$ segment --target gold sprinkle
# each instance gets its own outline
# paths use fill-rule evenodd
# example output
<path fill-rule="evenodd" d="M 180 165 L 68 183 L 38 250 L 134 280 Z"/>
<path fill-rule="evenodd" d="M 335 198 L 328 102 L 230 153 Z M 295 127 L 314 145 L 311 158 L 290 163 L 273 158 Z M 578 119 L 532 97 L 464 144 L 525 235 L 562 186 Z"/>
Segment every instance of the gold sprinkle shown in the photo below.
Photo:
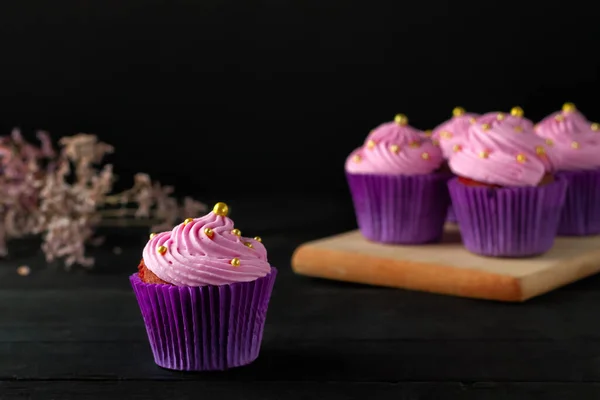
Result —
<path fill-rule="evenodd" d="M 471 124 L 475 124 L 476 123 L 476 119 L 475 117 L 471 117 L 469 120 L 469 121 Z"/>
<path fill-rule="evenodd" d="M 357 154 L 358 155 L 354 155 L 352 159 L 355 163 L 357 163 L 361 162 L 361 156 Z"/>
<path fill-rule="evenodd" d="M 490 129 L 490 124 L 486 123 L 485 123 L 481 125 L 481 128 L 485 131 Z"/>
<path fill-rule="evenodd" d="M 435 146 L 439 146 L 439 141 L 437 139 L 433 139 L 432 142 L 433 145 Z"/>
<path fill-rule="evenodd" d="M 446 131 L 442 131 L 440 134 L 441 137 L 447 139 L 451 139 L 453 136 L 451 132 Z"/>
<path fill-rule="evenodd" d="M 31 271 L 30 267 L 25 265 L 21 265 L 16 270 L 18 275 L 23 276 L 27 276 L 29 275 Z"/>
<path fill-rule="evenodd" d="M 403 126 L 408 124 L 408 118 L 403 114 L 397 114 L 394 119 L 394 122 L 398 124 L 399 125 L 403 125 Z"/>
<path fill-rule="evenodd" d="M 523 131 L 523 127 L 521 126 L 515 126 L 514 129 L 514 131 L 519 133 Z"/>
<path fill-rule="evenodd" d="M 183 223 L 184 225 L 184 226 L 188 224 L 193 221 L 193 218 L 189 218 L 185 219 Z"/>
<path fill-rule="evenodd" d="M 431 137 L 432 135 L 432 130 L 426 130 L 425 132 L 424 130 L 424 135 L 427 137 Z"/>
<path fill-rule="evenodd" d="M 367 148 L 372 149 L 376 146 L 376 145 L 375 141 L 371 140 L 370 139 L 367 143 Z"/>
<path fill-rule="evenodd" d="M 425 152 L 421 154 L 421 157 L 425 160 L 429 160 L 430 158 L 430 157 L 429 153 Z"/>
<path fill-rule="evenodd" d="M 517 117 L 523 117 L 524 113 L 523 109 L 521 107 L 517 106 L 516 106 L 511 109 L 511 115 Z"/>
<path fill-rule="evenodd" d="M 222 202 L 217 202 L 213 208 L 213 213 L 220 216 L 226 217 L 229 213 L 229 209 L 227 204 Z"/>
<path fill-rule="evenodd" d="M 600 125 L 597 123 L 592 123 L 591 126 L 591 130 L 594 131 L 598 131 L 600 127 Z"/>
<path fill-rule="evenodd" d="M 553 142 L 551 139 L 546 139 L 545 142 L 548 146 L 553 146 L 554 143 Z"/>
<path fill-rule="evenodd" d="M 544 147 L 542 146 L 536 146 L 536 154 L 540 155 L 544 155 L 546 152 Z"/>
<path fill-rule="evenodd" d="M 575 141 L 574 141 L 571 143 L 571 147 L 574 149 L 579 149 L 580 146 L 579 142 Z"/>
<path fill-rule="evenodd" d="M 253 248 L 253 247 L 252 243 L 248 242 L 244 242 L 244 245 L 249 248 Z"/>
<path fill-rule="evenodd" d="M 167 251 L 167 247 L 166 247 L 162 245 L 157 248 L 157 252 L 162 255 L 164 255 Z"/>
<path fill-rule="evenodd" d="M 392 145 L 391 144 L 389 148 L 392 153 L 397 154 L 399 151 L 399 146 L 395 144 Z"/>
<path fill-rule="evenodd" d="M 525 163 L 527 160 L 526 156 L 523 154 L 519 154 L 516 156 L 516 160 L 520 163 Z"/>
<path fill-rule="evenodd" d="M 257 236 L 253 238 L 255 239 L 254 240 L 258 242 L 261 242 L 262 244 L 262 240 L 261 237 Z"/>
<path fill-rule="evenodd" d="M 486 151 L 483 151 L 479 152 L 479 157 L 485 159 L 487 159 L 489 157 L 489 153 Z"/>
<path fill-rule="evenodd" d="M 149 238 L 152 239 L 158 234 L 155 233 L 150 233 Z"/>
<path fill-rule="evenodd" d="M 559 114 L 554 117 L 554 118 L 557 122 L 561 122 L 564 121 L 564 116 L 561 114 Z"/>
<path fill-rule="evenodd" d="M 462 107 L 455 107 L 452 112 L 452 113 L 454 117 L 458 117 L 464 115 L 465 113 L 465 109 Z"/>
<path fill-rule="evenodd" d="M 214 233 L 212 229 L 208 227 L 205 227 L 203 231 L 207 237 L 212 238 L 214 235 Z"/>
<path fill-rule="evenodd" d="M 496 117 L 497 120 L 500 121 L 504 119 L 505 118 L 504 114 L 500 113 L 498 113 Z"/>
<path fill-rule="evenodd" d="M 409 144 L 409 146 L 412 148 L 418 148 L 420 147 L 420 143 L 416 141 L 414 141 Z"/>
<path fill-rule="evenodd" d="M 230 232 L 233 234 L 237 236 L 241 236 L 241 231 L 238 229 L 234 229 Z"/>
<path fill-rule="evenodd" d="M 455 144 L 453 147 L 453 151 L 456 152 L 458 152 L 462 150 L 462 146 L 458 144 Z"/>
<path fill-rule="evenodd" d="M 563 104 L 562 109 L 563 112 L 567 113 L 571 112 L 576 111 L 576 106 L 571 102 L 567 102 Z"/>
<path fill-rule="evenodd" d="M 233 258 L 230 262 L 231 265 L 235 267 L 239 267 L 240 266 L 240 262 L 239 258 Z"/>

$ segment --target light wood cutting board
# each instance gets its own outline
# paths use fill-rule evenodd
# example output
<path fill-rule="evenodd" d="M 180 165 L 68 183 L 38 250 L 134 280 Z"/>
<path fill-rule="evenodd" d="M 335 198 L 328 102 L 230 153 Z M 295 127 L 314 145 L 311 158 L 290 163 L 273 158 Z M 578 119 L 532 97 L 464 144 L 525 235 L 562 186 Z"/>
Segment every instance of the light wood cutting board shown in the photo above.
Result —
<path fill-rule="evenodd" d="M 475 255 L 466 251 L 460 241 L 460 235 L 457 226 L 448 224 L 446 228 L 445 237 L 442 243 L 418 246 L 385 245 L 367 241 L 357 230 L 305 243 L 297 248 L 292 258 L 292 268 L 297 274 L 328 279 L 400 288 L 474 298 L 516 302 L 523 301 L 594 274 L 600 271 L 600 236 L 581 238 L 558 237 L 552 250 L 545 254 L 534 258 L 520 259 L 490 258 Z"/>

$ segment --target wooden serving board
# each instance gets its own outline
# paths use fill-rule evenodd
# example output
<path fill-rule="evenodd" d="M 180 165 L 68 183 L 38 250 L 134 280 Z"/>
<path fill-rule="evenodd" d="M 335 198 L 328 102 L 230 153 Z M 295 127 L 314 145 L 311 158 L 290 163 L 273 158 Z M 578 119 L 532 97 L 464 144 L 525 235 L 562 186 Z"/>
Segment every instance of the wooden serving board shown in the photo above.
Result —
<path fill-rule="evenodd" d="M 292 268 L 298 274 L 314 277 L 423 291 L 451 295 L 483 299 L 518 302 L 526 300 L 596 273 L 600 271 L 600 236 L 581 238 L 558 237 L 552 250 L 545 254 L 534 258 L 520 259 L 491 258 L 474 255 L 466 251 L 460 242 L 460 233 L 456 225 L 448 224 L 442 243 L 417 246 L 388 245 L 369 242 L 357 230 L 305 243 L 297 248 L 292 258 Z"/>

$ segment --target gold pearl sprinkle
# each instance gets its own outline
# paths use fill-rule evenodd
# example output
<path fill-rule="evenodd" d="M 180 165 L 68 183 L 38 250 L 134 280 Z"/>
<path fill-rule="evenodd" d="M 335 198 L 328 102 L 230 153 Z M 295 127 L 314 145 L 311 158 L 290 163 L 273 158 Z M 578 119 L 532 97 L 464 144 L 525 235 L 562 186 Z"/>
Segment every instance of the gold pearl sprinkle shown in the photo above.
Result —
<path fill-rule="evenodd" d="M 210 238 L 212 238 L 214 235 L 213 229 L 206 227 L 203 231 L 206 236 Z"/>
<path fill-rule="evenodd" d="M 600 127 L 600 125 L 597 123 L 592 123 L 591 126 L 591 130 L 594 131 L 598 131 Z"/>
<path fill-rule="evenodd" d="M 249 248 L 253 248 L 253 247 L 252 243 L 248 242 L 245 242 L 244 245 Z"/>
<path fill-rule="evenodd" d="M 562 109 L 563 112 L 567 113 L 576 111 L 576 106 L 571 102 L 567 102 L 563 104 Z"/>
<path fill-rule="evenodd" d="M 254 240 L 258 242 L 261 242 L 262 244 L 262 240 L 261 237 L 257 236 L 253 238 L 255 239 Z"/>
<path fill-rule="evenodd" d="M 517 117 L 523 117 L 524 113 L 523 109 L 521 107 L 517 106 L 516 106 L 511 109 L 511 115 Z"/>
<path fill-rule="evenodd" d="M 545 142 L 548 146 L 553 146 L 554 144 L 554 142 L 550 139 L 546 139 Z"/>
<path fill-rule="evenodd" d="M 454 117 L 458 117 L 464 115 L 465 113 L 465 109 L 462 107 L 455 107 L 452 112 L 452 114 Z"/>
<path fill-rule="evenodd" d="M 500 121 L 504 119 L 505 118 L 504 114 L 500 113 L 498 113 L 496 117 L 497 120 Z"/>
<path fill-rule="evenodd" d="M 213 208 L 213 213 L 220 216 L 226 217 L 229 213 L 229 209 L 227 204 L 222 202 L 217 202 Z"/>
<path fill-rule="evenodd" d="M 489 157 L 489 153 L 486 151 L 483 151 L 479 152 L 479 157 L 485 159 L 487 159 Z"/>
<path fill-rule="evenodd" d="M 580 146 L 579 142 L 575 141 L 574 140 L 571 144 L 571 147 L 574 149 L 579 149 L 580 147 Z"/>
<path fill-rule="evenodd" d="M 476 123 L 476 119 L 475 117 L 471 117 L 469 120 L 469 121 L 471 124 L 475 124 Z"/>
<path fill-rule="evenodd" d="M 439 146 L 439 141 L 435 139 L 434 140 L 433 138 L 432 143 L 434 146 Z"/>
<path fill-rule="evenodd" d="M 239 267 L 240 266 L 240 262 L 239 258 L 233 258 L 230 262 L 231 265 L 235 267 Z"/>
<path fill-rule="evenodd" d="M 354 155 L 352 159 L 354 163 L 360 163 L 362 159 L 361 160 L 361 156 L 357 154 L 358 155 Z"/>
<path fill-rule="evenodd" d="M 238 229 L 234 229 L 230 232 L 233 234 L 237 236 L 241 236 L 241 231 Z"/>
<path fill-rule="evenodd" d="M 440 134 L 441 137 L 447 139 L 451 139 L 453 136 L 451 132 L 446 131 L 442 131 Z"/>
<path fill-rule="evenodd" d="M 184 226 L 188 224 L 193 221 L 193 218 L 189 218 L 185 219 L 183 223 L 184 225 Z"/>
<path fill-rule="evenodd" d="M 490 128 L 490 124 L 486 123 L 485 123 L 481 125 L 481 128 L 485 131 L 489 130 Z"/>
<path fill-rule="evenodd" d="M 371 140 L 370 139 L 367 143 L 367 148 L 372 149 L 376 146 L 376 145 L 375 141 Z"/>
<path fill-rule="evenodd" d="M 162 255 L 164 255 L 167 251 L 167 247 L 166 247 L 162 245 L 157 248 L 157 252 Z"/>
<path fill-rule="evenodd" d="M 555 121 L 560 122 L 564 121 L 564 116 L 561 114 L 559 114 L 554 117 Z"/>
<path fill-rule="evenodd" d="M 519 133 L 523 131 L 523 127 L 521 126 L 515 126 L 514 129 L 515 132 Z"/>
<path fill-rule="evenodd" d="M 430 158 L 430 157 L 429 153 L 425 152 L 421 154 L 422 159 L 427 160 L 431 159 Z"/>
<path fill-rule="evenodd" d="M 414 141 L 409 144 L 409 146 L 412 148 L 418 148 L 420 147 L 420 143 L 416 141 Z"/>
<path fill-rule="evenodd" d="M 526 156 L 523 154 L 519 154 L 516 156 L 516 160 L 520 163 L 525 163 L 527 160 Z"/>
<path fill-rule="evenodd" d="M 536 154 L 540 155 L 544 155 L 546 152 L 544 147 L 542 146 L 536 146 Z"/>
<path fill-rule="evenodd" d="M 152 239 L 158 234 L 155 233 L 150 233 L 149 238 Z"/>
<path fill-rule="evenodd" d="M 458 152 L 462 150 L 462 146 L 458 144 L 455 144 L 453 147 L 453 151 L 456 152 Z"/>
<path fill-rule="evenodd" d="M 397 154 L 399 151 L 399 146 L 395 144 L 391 145 L 390 145 L 389 149 L 392 153 Z"/>
<path fill-rule="evenodd" d="M 432 130 L 426 130 L 425 132 L 424 130 L 424 135 L 427 137 L 431 137 L 432 135 Z"/>
<path fill-rule="evenodd" d="M 398 124 L 403 126 L 408 124 L 408 118 L 403 114 L 397 114 L 394 119 L 394 122 Z"/>

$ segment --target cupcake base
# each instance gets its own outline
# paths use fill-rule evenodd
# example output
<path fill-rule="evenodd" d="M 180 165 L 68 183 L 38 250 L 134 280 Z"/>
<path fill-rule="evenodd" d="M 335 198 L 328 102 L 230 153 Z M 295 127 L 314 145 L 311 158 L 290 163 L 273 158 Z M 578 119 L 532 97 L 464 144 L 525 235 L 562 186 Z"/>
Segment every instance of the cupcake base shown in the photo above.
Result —
<path fill-rule="evenodd" d="M 458 178 L 454 178 L 448 184 L 453 206 L 460 228 L 463 243 L 467 250 L 476 254 L 495 257 L 526 257 L 538 255 L 547 252 L 553 246 L 562 207 L 564 203 L 567 183 L 563 177 L 553 182 L 539 187 L 515 187 L 498 189 L 467 186 L 459 182 Z"/>
<path fill-rule="evenodd" d="M 142 282 L 137 273 L 131 276 L 130 280 L 140 307 L 154 358 L 157 365 L 164 368 L 183 371 L 218 371 L 249 364 L 258 357 L 261 344 L 269 300 L 277 273 L 273 267 L 270 274 L 254 281 L 220 286 L 184 287 L 161 284 L 150 284 Z"/>
<path fill-rule="evenodd" d="M 395 244 L 422 244 L 441 241 L 447 209 L 450 203 L 447 186 L 447 182 L 451 175 L 444 173 L 436 173 L 425 175 L 406 176 L 396 175 L 355 174 L 347 173 L 347 178 L 353 201 L 359 228 L 364 237 L 375 242 Z"/>
<path fill-rule="evenodd" d="M 559 236 L 587 236 L 600 234 L 600 169 L 595 170 L 581 171 L 565 171 L 558 174 L 566 180 L 568 184 L 565 202 L 561 215 L 558 231 Z"/>
<path fill-rule="evenodd" d="M 446 218 L 446 222 L 453 223 L 457 223 L 457 221 L 453 206 L 451 203 L 448 208 Z"/>

